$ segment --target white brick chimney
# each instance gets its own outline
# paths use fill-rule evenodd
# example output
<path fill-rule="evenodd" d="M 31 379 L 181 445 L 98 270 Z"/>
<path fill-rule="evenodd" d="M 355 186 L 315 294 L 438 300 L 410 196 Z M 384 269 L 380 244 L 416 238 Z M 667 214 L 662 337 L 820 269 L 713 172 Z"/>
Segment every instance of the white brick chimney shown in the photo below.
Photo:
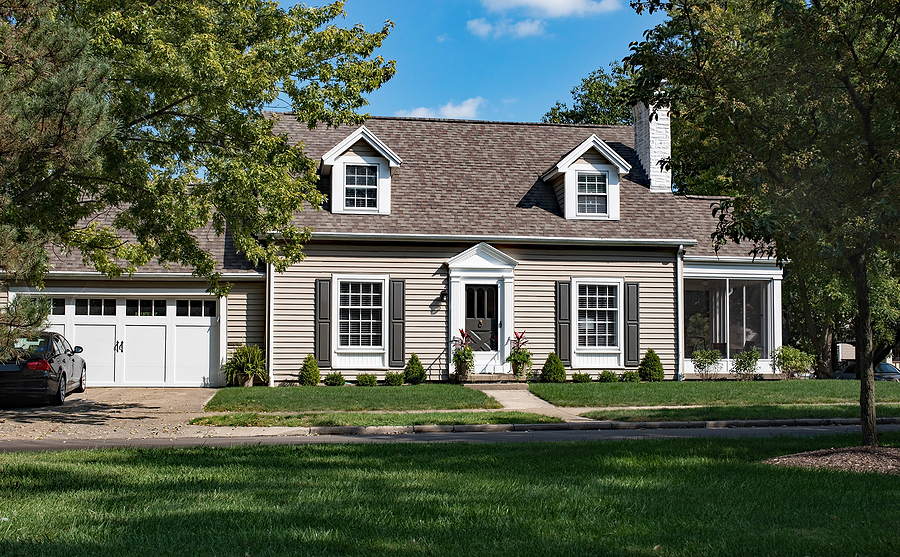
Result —
<path fill-rule="evenodd" d="M 633 105 L 635 150 L 644 169 L 650 180 L 650 192 L 672 193 L 672 179 L 671 170 L 662 170 L 658 161 L 670 158 L 671 152 L 670 118 L 668 108 L 659 108 L 653 113 L 643 102 Z"/>

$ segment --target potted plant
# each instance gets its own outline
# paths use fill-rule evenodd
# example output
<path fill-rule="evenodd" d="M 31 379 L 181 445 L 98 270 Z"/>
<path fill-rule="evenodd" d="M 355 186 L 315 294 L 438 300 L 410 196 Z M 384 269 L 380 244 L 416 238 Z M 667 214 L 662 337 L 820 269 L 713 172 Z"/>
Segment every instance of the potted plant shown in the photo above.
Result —
<path fill-rule="evenodd" d="M 455 369 L 454 375 L 451 379 L 455 382 L 460 383 L 467 381 L 470 373 L 474 367 L 474 351 L 471 346 L 473 339 L 467 330 L 459 329 L 460 336 L 453 338 L 453 361 Z"/>
<path fill-rule="evenodd" d="M 531 369 L 533 353 L 525 347 L 528 341 L 525 337 L 525 330 L 520 333 L 514 331 L 514 337 L 510 354 L 509 354 L 505 361 L 511 363 L 513 373 L 517 381 L 521 381 Z"/>
<path fill-rule="evenodd" d="M 224 374 L 229 385 L 253 386 L 255 380 L 261 383 L 268 383 L 265 355 L 260 347 L 253 345 L 243 345 L 236 348 L 223 367 Z"/>

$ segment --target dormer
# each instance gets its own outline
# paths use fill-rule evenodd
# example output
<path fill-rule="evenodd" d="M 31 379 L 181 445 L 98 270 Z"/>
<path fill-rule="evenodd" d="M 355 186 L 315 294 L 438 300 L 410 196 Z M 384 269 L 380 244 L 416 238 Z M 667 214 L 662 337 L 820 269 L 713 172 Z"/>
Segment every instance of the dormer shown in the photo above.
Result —
<path fill-rule="evenodd" d="M 365 126 L 361 126 L 323 156 L 321 169 L 322 175 L 331 175 L 331 211 L 337 214 L 375 214 L 386 215 L 390 214 L 391 193 L 391 176 L 393 169 L 399 167 L 403 161 L 391 149 L 369 130 Z"/>
<path fill-rule="evenodd" d="M 620 178 L 631 170 L 631 166 L 607 144 L 593 134 L 542 176 L 543 181 L 552 186 L 566 219 L 605 220 L 620 220 L 619 202 Z"/>

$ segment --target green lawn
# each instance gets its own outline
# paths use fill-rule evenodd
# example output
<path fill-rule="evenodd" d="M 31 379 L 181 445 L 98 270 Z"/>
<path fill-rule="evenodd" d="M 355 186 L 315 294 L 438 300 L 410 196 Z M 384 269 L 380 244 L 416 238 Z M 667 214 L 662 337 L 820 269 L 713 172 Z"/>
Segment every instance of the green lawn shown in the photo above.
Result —
<path fill-rule="evenodd" d="M 896 524 L 900 511 L 900 481 L 894 476 L 773 467 L 760 462 L 777 455 L 857 443 L 859 435 L 800 438 L 684 439 L 651 441 L 485 444 L 378 444 L 86 451 L 59 453 L 0 454 L 0 555 L 55 557 L 166 556 L 398 555 L 403 556 L 493 555 L 800 556 L 896 555 L 900 546 Z M 882 433 L 883 444 L 899 445 L 900 434 Z"/>
<path fill-rule="evenodd" d="M 748 406 L 787 404 L 798 404 L 859 403 L 859 381 L 821 380 L 794 380 L 790 381 L 755 381 L 751 382 L 729 381 L 702 382 L 698 381 L 647 383 L 565 383 L 561 384 L 541 383 L 530 384 L 529 388 L 532 393 L 558 406 L 593 407 L 675 405 L 727 406 L 731 405 Z M 900 383 L 877 382 L 875 389 L 877 402 L 900 402 Z"/>
<path fill-rule="evenodd" d="M 709 406 L 690 408 L 664 409 L 623 409 L 590 411 L 581 415 L 592 419 L 633 422 L 644 421 L 698 421 L 787 419 L 810 418 L 860 418 L 860 406 L 856 405 L 803 405 Z M 877 408 L 877 417 L 900 417 L 900 404 L 890 403 L 878 403 Z"/>
<path fill-rule="evenodd" d="M 358 412 L 301 414 L 295 415 L 245 413 L 207 416 L 193 419 L 190 425 L 228 426 L 235 427 L 257 426 L 300 427 L 331 426 L 404 426 L 429 425 L 509 424 L 560 423 L 564 421 L 558 418 L 531 413 L 512 411 L 482 411 L 478 412 L 434 412 L 412 413 L 364 413 Z"/>
<path fill-rule="evenodd" d="M 207 411 L 248 412 L 275 412 L 280 411 L 293 412 L 316 411 L 360 411 L 364 410 L 383 411 L 495 408 L 502 407 L 497 401 L 481 392 L 458 385 L 440 384 L 423 384 L 397 387 L 364 387 L 346 386 L 342 387 L 306 386 L 270 388 L 269 387 L 227 388 L 219 390 L 205 407 Z"/>

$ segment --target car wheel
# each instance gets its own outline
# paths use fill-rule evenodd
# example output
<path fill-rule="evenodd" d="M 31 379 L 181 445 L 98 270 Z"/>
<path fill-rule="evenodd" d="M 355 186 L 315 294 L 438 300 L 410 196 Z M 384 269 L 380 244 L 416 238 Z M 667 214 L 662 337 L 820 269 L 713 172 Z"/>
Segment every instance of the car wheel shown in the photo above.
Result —
<path fill-rule="evenodd" d="M 50 397 L 50 403 L 53 405 L 61 405 L 65 402 L 66 394 L 66 378 L 65 374 L 62 374 L 59 380 L 59 386 L 56 394 Z"/>
<path fill-rule="evenodd" d="M 72 392 L 79 393 L 84 393 L 86 386 L 86 365 L 83 365 L 81 372 L 78 386 Z"/>

